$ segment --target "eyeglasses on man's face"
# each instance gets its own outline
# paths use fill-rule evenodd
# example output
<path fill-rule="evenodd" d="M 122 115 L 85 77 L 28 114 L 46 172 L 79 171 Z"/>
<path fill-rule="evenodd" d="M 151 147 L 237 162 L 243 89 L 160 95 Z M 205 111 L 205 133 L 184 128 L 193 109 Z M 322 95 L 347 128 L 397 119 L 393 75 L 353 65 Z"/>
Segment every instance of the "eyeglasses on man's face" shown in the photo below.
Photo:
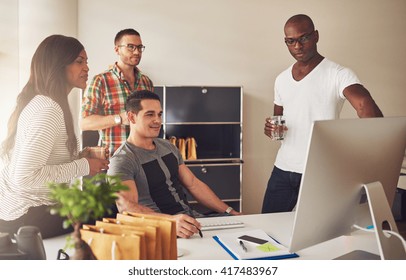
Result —
<path fill-rule="evenodd" d="M 285 41 L 286 45 L 291 46 L 296 45 L 297 42 L 301 44 L 302 45 L 308 42 L 315 31 L 314 29 L 313 31 L 298 38 L 285 38 Z"/>
<path fill-rule="evenodd" d="M 128 51 L 133 52 L 136 50 L 140 51 L 138 52 L 143 52 L 145 50 L 145 46 L 143 45 L 136 45 L 132 44 L 128 44 L 126 45 L 118 45 L 118 47 L 126 47 Z"/>

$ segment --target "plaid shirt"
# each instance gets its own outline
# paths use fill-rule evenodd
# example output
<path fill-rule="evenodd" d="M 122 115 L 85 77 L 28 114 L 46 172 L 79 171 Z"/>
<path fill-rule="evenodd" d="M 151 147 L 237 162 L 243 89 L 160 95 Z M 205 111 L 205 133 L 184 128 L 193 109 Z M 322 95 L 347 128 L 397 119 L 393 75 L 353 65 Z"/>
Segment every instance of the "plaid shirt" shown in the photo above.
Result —
<path fill-rule="evenodd" d="M 125 102 L 127 97 L 132 92 L 128 83 L 116 63 L 112 68 L 103 73 L 96 75 L 92 80 L 84 94 L 82 101 L 82 118 L 92 115 L 101 115 L 105 116 L 110 115 L 116 115 L 125 110 Z M 99 130 L 100 139 L 99 144 L 104 146 L 107 145 L 111 156 L 121 144 L 125 142 L 129 134 L 129 126 L 123 125 L 117 125 L 106 129 Z M 148 90 L 153 91 L 153 83 L 147 76 L 141 73 L 137 67 L 134 68 L 136 79 L 133 87 L 134 91 L 143 90 Z"/>

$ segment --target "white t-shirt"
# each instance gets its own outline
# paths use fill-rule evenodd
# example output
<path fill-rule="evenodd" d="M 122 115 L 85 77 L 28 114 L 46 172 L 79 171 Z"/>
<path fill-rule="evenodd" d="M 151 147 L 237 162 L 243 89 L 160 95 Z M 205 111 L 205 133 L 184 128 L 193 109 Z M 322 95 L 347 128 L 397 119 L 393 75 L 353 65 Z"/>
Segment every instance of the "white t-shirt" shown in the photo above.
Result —
<path fill-rule="evenodd" d="M 299 81 L 294 80 L 292 74 L 292 65 L 277 77 L 275 83 L 275 104 L 283 107 L 283 112 L 288 130 L 277 155 L 275 165 L 282 170 L 300 173 L 303 173 L 305 160 L 310 134 L 310 130 L 313 122 L 317 120 L 326 120 L 338 118 L 345 100 L 342 90 L 351 85 L 360 83 L 354 72 L 325 58 L 309 74 Z"/>

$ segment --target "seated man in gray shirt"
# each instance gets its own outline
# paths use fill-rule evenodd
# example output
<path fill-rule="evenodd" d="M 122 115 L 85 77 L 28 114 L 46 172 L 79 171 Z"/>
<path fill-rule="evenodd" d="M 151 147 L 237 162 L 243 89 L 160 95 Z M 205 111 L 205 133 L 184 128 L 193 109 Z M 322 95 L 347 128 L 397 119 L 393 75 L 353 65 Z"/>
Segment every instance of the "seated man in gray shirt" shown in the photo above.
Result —
<path fill-rule="evenodd" d="M 119 213 L 123 211 L 152 214 L 170 217 L 176 220 L 177 228 L 177 236 L 187 238 L 198 232 L 201 224 L 193 217 L 203 217 L 203 215 L 191 209 L 187 201 L 183 188 L 186 188 L 197 201 L 212 210 L 219 213 L 227 213 L 233 215 L 240 215 L 241 213 L 236 211 L 220 200 L 208 186 L 196 177 L 185 164 L 178 149 L 167 140 L 158 138 L 162 122 L 162 109 L 159 96 L 152 92 L 143 89 L 128 96 L 126 104 L 126 110 L 130 126 L 130 133 L 126 142 L 121 145 L 110 160 L 108 175 L 119 175 L 124 184 L 129 187 L 129 190 L 120 192 L 116 202 Z"/>

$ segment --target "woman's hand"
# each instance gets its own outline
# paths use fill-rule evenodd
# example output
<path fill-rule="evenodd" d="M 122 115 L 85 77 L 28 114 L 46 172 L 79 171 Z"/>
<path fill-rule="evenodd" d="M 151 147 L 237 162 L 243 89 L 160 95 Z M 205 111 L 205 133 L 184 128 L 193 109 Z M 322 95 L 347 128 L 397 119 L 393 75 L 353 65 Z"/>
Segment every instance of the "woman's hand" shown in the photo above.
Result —
<path fill-rule="evenodd" d="M 104 171 L 108 170 L 109 160 L 105 159 L 89 158 L 85 158 L 88 160 L 89 164 L 90 171 L 88 175 L 93 176 Z"/>

